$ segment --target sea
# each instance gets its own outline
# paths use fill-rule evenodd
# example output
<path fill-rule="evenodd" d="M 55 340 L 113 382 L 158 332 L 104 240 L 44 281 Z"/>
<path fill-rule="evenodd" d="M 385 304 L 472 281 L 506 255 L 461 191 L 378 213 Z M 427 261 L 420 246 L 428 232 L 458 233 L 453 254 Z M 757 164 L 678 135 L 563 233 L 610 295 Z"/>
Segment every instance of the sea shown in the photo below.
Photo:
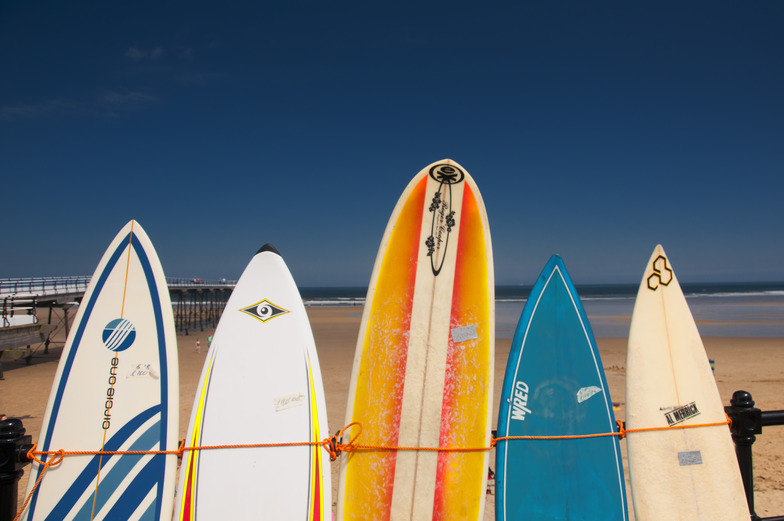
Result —
<path fill-rule="evenodd" d="M 701 335 L 705 337 L 784 337 L 784 282 L 766 283 L 712 283 L 708 284 L 688 283 L 681 285 Z M 638 285 L 627 284 L 608 284 L 604 285 L 578 285 L 577 290 L 596 338 L 627 338 Z M 511 338 L 531 290 L 532 286 L 497 286 L 495 291 L 496 297 L 496 338 Z M 361 315 L 366 296 L 367 287 L 308 288 L 304 287 L 300 291 L 306 306 L 352 306 L 357 308 L 356 315 Z"/>

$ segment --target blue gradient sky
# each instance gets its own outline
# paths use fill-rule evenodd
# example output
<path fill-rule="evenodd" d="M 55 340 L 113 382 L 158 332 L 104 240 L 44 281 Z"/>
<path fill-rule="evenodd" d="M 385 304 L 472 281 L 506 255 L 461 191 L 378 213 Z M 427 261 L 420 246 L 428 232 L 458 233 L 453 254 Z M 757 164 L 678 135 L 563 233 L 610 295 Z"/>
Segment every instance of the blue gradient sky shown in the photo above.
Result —
<path fill-rule="evenodd" d="M 0 165 L 3 218 L 0 277 L 90 274 L 114 235 L 132 217 L 139 221 L 153 240 L 168 276 L 237 277 L 261 243 L 271 242 L 281 251 L 300 286 L 366 285 L 389 214 L 410 178 L 428 163 L 448 157 L 460 162 L 478 182 L 489 214 L 498 284 L 531 284 L 552 253 L 561 253 L 575 283 L 637 283 L 654 245 L 663 243 L 682 282 L 784 280 L 784 210 L 784 2 L 580 2 L 407 4 L 268 2 L 37 2 L 0 0 Z"/>

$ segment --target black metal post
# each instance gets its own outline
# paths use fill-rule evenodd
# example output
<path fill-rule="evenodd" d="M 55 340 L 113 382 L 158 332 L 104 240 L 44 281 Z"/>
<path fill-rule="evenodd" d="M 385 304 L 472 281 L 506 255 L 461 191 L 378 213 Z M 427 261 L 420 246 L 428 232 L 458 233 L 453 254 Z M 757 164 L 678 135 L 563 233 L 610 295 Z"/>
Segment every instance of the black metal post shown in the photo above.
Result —
<path fill-rule="evenodd" d="M 777 411 L 763 411 L 761 415 L 761 426 L 765 426 L 784 425 L 784 410 L 779 410 Z"/>
<path fill-rule="evenodd" d="M 760 519 L 755 512 L 754 501 L 753 474 L 752 446 L 756 439 L 756 434 L 762 433 L 761 410 L 754 407 L 755 403 L 752 398 L 751 394 L 740 389 L 734 393 L 730 402 L 731 406 L 725 407 L 725 411 L 732 421 L 731 430 L 746 495 L 752 521 L 759 521 Z"/>
<path fill-rule="evenodd" d="M 0 421 L 0 521 L 11 521 L 15 518 L 18 499 L 18 483 L 23 473 L 22 468 L 29 463 L 26 454 L 32 446 L 32 439 L 30 435 L 26 435 L 21 419 L 11 418 Z"/>

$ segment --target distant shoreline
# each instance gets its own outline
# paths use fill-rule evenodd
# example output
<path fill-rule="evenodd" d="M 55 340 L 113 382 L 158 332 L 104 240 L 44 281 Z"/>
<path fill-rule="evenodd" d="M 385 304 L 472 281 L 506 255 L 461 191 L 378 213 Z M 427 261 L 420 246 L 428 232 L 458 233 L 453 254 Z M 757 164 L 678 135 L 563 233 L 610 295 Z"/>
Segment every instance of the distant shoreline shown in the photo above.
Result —
<path fill-rule="evenodd" d="M 681 286 L 687 298 L 706 297 L 784 297 L 784 282 L 729 282 L 727 283 L 682 283 Z M 336 305 L 342 302 L 364 301 L 367 294 L 367 286 L 348 286 L 314 287 L 304 286 L 299 288 L 300 293 L 306 304 L 322 305 L 323 301 L 335 301 Z M 635 298 L 640 284 L 587 284 L 575 286 L 582 300 L 591 300 L 621 298 Z M 496 285 L 495 296 L 496 301 L 525 301 L 528 297 L 533 285 Z"/>
<path fill-rule="evenodd" d="M 691 293 L 687 294 L 687 301 L 702 336 L 715 337 L 784 338 L 784 290 L 761 291 L 758 285 L 712 285 L 689 285 Z M 579 294 L 596 338 L 623 338 L 627 336 L 637 291 L 636 287 L 625 294 L 619 294 L 616 286 L 595 286 L 592 292 Z M 344 307 L 354 309 L 353 313 L 359 313 L 365 302 L 365 293 L 348 296 L 347 291 L 357 292 L 359 288 L 320 288 L 318 294 L 309 293 L 307 288 L 302 288 L 301 294 L 307 308 L 321 308 Z M 523 298 L 519 287 L 514 287 L 519 296 L 496 294 L 496 335 L 500 338 L 512 338 L 514 331 L 527 298 L 527 294 Z M 497 288 L 511 288 L 506 285 Z"/>

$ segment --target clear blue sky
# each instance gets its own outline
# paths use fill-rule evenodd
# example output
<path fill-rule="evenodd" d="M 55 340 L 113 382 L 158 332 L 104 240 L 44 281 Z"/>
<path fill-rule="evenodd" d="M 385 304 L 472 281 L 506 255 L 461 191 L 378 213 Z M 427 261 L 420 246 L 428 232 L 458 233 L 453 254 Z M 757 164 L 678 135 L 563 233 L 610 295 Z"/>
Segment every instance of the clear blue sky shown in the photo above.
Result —
<path fill-rule="evenodd" d="M 132 217 L 139 221 L 153 240 L 168 276 L 236 278 L 259 246 L 269 241 L 278 247 L 300 286 L 366 285 L 388 217 L 409 179 L 430 162 L 450 157 L 463 165 L 479 184 L 489 214 L 498 284 L 531 284 L 551 254 L 561 253 L 576 283 L 637 283 L 654 245 L 663 243 L 682 282 L 784 280 L 784 1 L 743 2 L 558 2 L 458 3 L 149 2 L 145 1 L 36 2 L 0 0 L 0 199 L 2 206 L 0 277 L 91 274 L 112 237 Z"/>

